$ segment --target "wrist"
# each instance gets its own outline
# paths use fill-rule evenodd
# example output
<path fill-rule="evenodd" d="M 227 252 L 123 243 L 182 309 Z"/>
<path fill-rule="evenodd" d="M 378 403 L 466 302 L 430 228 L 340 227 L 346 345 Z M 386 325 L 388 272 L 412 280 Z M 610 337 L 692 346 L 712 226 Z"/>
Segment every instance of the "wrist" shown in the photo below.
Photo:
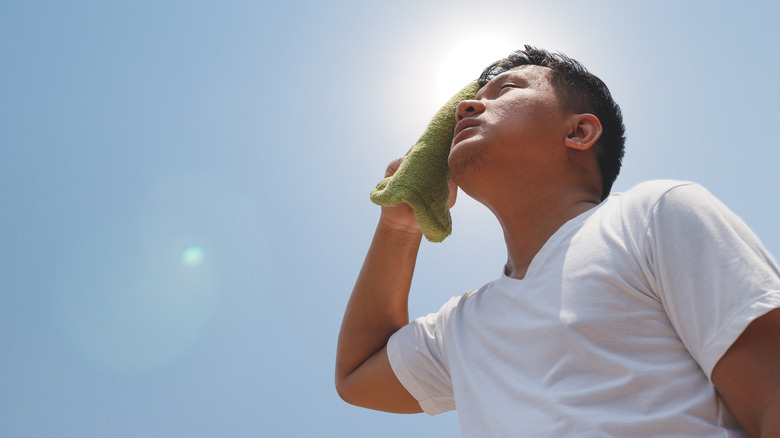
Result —
<path fill-rule="evenodd" d="M 411 220 L 399 220 L 386 212 L 384 208 L 380 218 L 378 226 L 378 231 L 384 232 L 388 233 L 401 240 L 420 240 L 422 236 L 422 233 L 413 216 L 411 216 Z"/>

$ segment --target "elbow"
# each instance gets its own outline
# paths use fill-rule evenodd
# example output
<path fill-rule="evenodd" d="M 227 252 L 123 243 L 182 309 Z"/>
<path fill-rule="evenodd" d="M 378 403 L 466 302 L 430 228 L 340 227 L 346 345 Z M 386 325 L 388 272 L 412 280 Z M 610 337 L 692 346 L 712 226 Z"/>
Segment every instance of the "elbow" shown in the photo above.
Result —
<path fill-rule="evenodd" d="M 348 382 L 348 376 L 342 375 L 337 375 L 335 379 L 335 388 L 337 393 L 342 400 L 347 403 L 353 405 L 357 405 L 349 385 Z"/>
<path fill-rule="evenodd" d="M 360 373 L 348 372 L 336 373 L 335 384 L 335 388 L 338 395 L 344 402 L 354 406 L 366 408 L 371 408 L 369 401 L 372 394 L 376 394 L 376 389 L 373 384 L 369 387 L 360 381 Z"/>

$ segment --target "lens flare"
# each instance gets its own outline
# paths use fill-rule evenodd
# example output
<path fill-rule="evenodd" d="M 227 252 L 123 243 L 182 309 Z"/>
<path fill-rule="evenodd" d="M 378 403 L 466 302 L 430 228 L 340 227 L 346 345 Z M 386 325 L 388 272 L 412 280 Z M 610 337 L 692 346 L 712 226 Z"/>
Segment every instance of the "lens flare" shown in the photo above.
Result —
<path fill-rule="evenodd" d="M 224 290 L 235 290 L 253 281 L 261 284 L 269 257 L 261 213 L 255 204 L 218 180 L 200 175 L 172 176 L 149 185 L 146 201 L 138 208 L 118 213 L 109 220 L 103 220 L 83 229 L 76 244 L 60 249 L 50 284 L 52 319 L 58 334 L 70 350 L 91 365 L 132 375 L 146 374 L 174 366 L 199 344 L 212 323 Z"/>
<path fill-rule="evenodd" d="M 205 255 L 203 250 L 200 246 L 194 245 L 186 248 L 182 251 L 180 258 L 180 262 L 183 266 L 188 267 L 196 267 L 202 264 Z"/>

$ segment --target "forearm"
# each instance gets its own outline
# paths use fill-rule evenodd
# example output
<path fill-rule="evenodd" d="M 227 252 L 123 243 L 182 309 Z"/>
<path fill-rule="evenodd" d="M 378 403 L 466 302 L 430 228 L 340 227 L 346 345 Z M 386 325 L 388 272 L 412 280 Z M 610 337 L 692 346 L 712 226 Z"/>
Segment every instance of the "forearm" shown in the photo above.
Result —
<path fill-rule="evenodd" d="M 421 233 L 396 229 L 380 220 L 370 247 L 346 308 L 339 336 L 336 363 L 336 376 L 337 380 L 346 378 L 366 360 L 382 348 L 393 333 L 408 323 L 408 296 L 421 239 Z"/>

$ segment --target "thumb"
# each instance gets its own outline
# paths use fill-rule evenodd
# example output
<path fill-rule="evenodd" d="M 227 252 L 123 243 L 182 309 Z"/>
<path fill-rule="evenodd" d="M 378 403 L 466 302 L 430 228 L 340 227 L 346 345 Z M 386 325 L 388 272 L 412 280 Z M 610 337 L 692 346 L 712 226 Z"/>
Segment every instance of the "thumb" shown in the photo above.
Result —
<path fill-rule="evenodd" d="M 453 207 L 456 201 L 458 191 L 458 187 L 456 183 L 451 179 L 448 183 L 449 191 L 449 199 L 448 204 L 449 208 Z"/>

